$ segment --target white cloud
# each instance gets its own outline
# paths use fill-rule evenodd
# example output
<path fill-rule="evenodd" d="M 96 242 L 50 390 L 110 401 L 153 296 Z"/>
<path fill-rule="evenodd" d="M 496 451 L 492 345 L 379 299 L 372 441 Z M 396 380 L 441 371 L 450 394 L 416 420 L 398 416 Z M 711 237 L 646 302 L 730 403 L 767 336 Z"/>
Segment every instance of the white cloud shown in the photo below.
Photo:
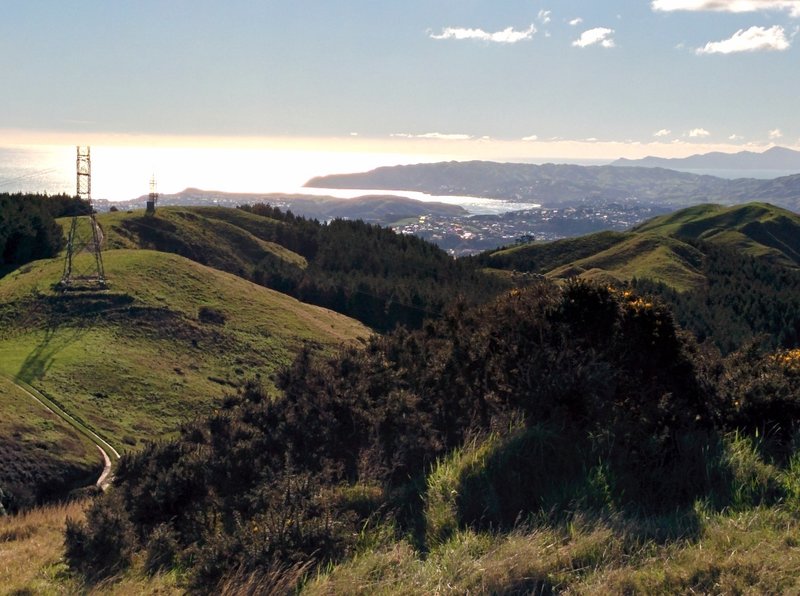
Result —
<path fill-rule="evenodd" d="M 416 139 L 454 140 L 469 140 L 473 138 L 471 135 L 465 134 L 442 133 L 436 132 L 429 133 L 418 134 L 402 133 L 396 133 L 389 135 L 392 137 Z"/>
<path fill-rule="evenodd" d="M 692 138 L 708 137 L 711 133 L 707 130 L 703 128 L 696 128 L 688 131 L 688 136 Z"/>
<path fill-rule="evenodd" d="M 579 25 L 583 23 L 583 20 L 580 16 L 569 21 L 568 24 L 571 26 L 575 26 Z"/>
<path fill-rule="evenodd" d="M 652 9 L 658 11 L 710 11 L 740 13 L 773 10 L 786 10 L 794 17 L 800 17 L 800 0 L 652 0 L 651 5 Z"/>
<path fill-rule="evenodd" d="M 520 140 L 527 142 L 531 142 L 539 140 L 537 135 L 531 135 L 529 136 L 524 137 Z"/>
<path fill-rule="evenodd" d="M 654 137 L 664 137 L 670 135 L 672 131 L 668 129 L 660 129 L 653 134 Z"/>
<path fill-rule="evenodd" d="M 745 138 L 741 135 L 735 134 L 731 134 L 728 138 L 728 140 L 733 141 L 740 141 L 744 139 Z"/>
<path fill-rule="evenodd" d="M 779 139 L 783 137 L 783 133 L 780 129 L 776 128 L 777 129 L 770 130 L 768 133 L 770 141 L 771 140 L 775 140 Z"/>
<path fill-rule="evenodd" d="M 767 29 L 763 27 L 753 26 L 746 30 L 742 29 L 738 30 L 731 38 L 716 42 L 709 42 L 702 48 L 696 50 L 696 54 L 728 54 L 742 52 L 767 51 L 782 51 L 790 48 L 790 43 L 786 38 L 784 28 L 777 25 Z"/>
<path fill-rule="evenodd" d="M 580 38 L 572 43 L 572 46 L 584 48 L 589 46 L 598 44 L 605 48 L 613 48 L 615 43 L 612 37 L 614 30 L 609 28 L 597 27 L 583 32 Z"/>
<path fill-rule="evenodd" d="M 429 33 L 430 38 L 437 40 L 477 40 L 490 42 L 511 44 L 530 39 L 535 34 L 537 30 L 533 24 L 527 30 L 516 30 L 510 27 L 498 32 L 487 32 L 481 29 L 447 27 L 439 34 Z"/>
<path fill-rule="evenodd" d="M 551 10 L 540 10 L 538 13 L 538 20 L 543 24 L 549 24 L 551 21 Z"/>

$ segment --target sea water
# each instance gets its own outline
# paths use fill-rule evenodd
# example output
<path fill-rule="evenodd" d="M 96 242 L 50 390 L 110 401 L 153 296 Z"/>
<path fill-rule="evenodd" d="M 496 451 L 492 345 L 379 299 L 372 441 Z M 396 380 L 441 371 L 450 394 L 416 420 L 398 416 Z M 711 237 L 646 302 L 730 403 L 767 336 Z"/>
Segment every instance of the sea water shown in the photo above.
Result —
<path fill-rule="evenodd" d="M 439 196 L 404 190 L 339 189 L 307 188 L 303 186 L 311 177 L 341 173 L 363 172 L 377 167 L 438 161 L 434 159 L 411 155 L 299 150 L 245 149 L 192 147 L 186 148 L 103 147 L 91 147 L 92 179 L 92 198 L 114 201 L 134 199 L 150 192 L 150 178 L 155 178 L 160 193 L 175 193 L 188 188 L 237 193 L 273 193 L 300 194 L 349 198 L 372 194 L 403 196 L 423 201 L 434 201 L 463 206 L 471 214 L 499 213 L 536 207 L 529 203 L 517 203 L 485 197 Z M 0 148 L 0 192 L 60 193 L 75 194 L 76 180 L 76 148 L 72 146 L 18 146 Z"/>

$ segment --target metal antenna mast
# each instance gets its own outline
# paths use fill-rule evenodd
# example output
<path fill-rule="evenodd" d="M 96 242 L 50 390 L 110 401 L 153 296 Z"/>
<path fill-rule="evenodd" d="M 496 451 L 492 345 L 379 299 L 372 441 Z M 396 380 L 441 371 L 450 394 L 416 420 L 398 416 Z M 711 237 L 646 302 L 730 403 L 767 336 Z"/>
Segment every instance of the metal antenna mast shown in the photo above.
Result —
<path fill-rule="evenodd" d="M 155 215 L 156 206 L 159 196 L 157 190 L 155 174 L 153 174 L 150 181 L 150 190 L 149 197 L 146 204 L 146 214 Z"/>
<path fill-rule="evenodd" d="M 101 252 L 102 233 L 96 220 L 91 198 L 91 166 L 90 147 L 78 146 L 76 164 L 77 179 L 76 188 L 78 197 L 86 202 L 88 209 L 88 218 L 77 214 L 73 216 L 68 237 L 67 248 L 63 275 L 60 284 L 63 289 L 88 289 L 105 288 L 106 282 Z M 92 259 L 76 258 L 85 251 L 92 255 Z"/>

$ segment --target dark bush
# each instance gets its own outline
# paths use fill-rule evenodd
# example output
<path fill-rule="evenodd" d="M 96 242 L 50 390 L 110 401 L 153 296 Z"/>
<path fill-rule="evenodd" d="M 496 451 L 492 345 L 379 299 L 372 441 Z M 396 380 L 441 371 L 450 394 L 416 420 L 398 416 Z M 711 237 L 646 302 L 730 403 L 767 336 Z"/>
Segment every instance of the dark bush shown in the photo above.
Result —
<path fill-rule="evenodd" d="M 223 312 L 216 308 L 209 306 L 203 306 L 198 309 L 198 321 L 209 324 L 223 325 L 226 321 L 227 317 Z"/>
<path fill-rule="evenodd" d="M 87 512 L 85 524 L 68 518 L 65 533 L 65 558 L 69 566 L 80 571 L 89 579 L 94 580 L 109 576 L 129 566 L 134 546 L 134 540 L 131 522 L 117 500 L 112 495 L 108 498 L 94 501 Z"/>

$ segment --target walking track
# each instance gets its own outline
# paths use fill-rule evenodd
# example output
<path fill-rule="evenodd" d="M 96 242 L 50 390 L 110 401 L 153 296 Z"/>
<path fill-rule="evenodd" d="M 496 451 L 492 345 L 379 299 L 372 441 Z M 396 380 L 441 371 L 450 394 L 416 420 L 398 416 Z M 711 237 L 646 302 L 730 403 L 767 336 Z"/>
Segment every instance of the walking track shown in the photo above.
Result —
<path fill-rule="evenodd" d="M 96 483 L 103 491 L 109 486 L 113 477 L 111 476 L 112 462 L 109 452 L 118 460 L 121 456 L 111 445 L 96 433 L 77 420 L 37 390 L 19 379 L 0 373 L 5 378 L 36 402 L 62 419 L 79 432 L 90 439 L 100 451 L 104 460 L 104 468 Z"/>

